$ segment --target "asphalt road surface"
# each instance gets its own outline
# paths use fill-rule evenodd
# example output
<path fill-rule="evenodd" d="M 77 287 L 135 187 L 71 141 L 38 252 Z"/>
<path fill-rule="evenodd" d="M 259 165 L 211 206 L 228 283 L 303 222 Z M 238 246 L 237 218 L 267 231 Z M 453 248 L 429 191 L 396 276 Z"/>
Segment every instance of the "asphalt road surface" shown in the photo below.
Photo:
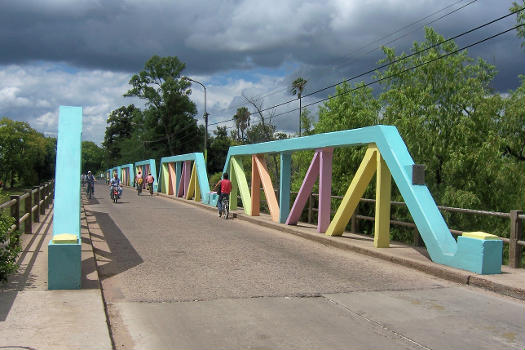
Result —
<path fill-rule="evenodd" d="M 525 345 L 525 303 L 471 287 L 459 285 L 377 259 L 329 247 L 284 233 L 236 220 L 225 221 L 212 212 L 181 202 L 124 189 L 123 197 L 117 204 L 111 203 L 107 186 L 97 185 L 95 197 L 85 206 L 107 306 L 111 331 L 117 349 L 146 349 L 261 348 L 286 349 L 523 349 Z"/>

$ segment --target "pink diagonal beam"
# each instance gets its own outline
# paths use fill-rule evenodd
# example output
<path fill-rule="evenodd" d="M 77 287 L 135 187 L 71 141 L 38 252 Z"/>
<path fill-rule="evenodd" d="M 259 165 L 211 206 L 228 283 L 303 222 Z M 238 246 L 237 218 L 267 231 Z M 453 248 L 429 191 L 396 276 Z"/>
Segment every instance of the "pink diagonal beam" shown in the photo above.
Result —
<path fill-rule="evenodd" d="M 317 232 L 325 233 L 330 223 L 331 197 L 332 170 L 333 148 L 323 148 L 320 153 L 319 197 L 318 223 Z"/>
<path fill-rule="evenodd" d="M 291 225 L 295 225 L 298 221 L 305 206 L 307 200 L 312 191 L 314 185 L 319 175 L 319 164 L 320 152 L 316 151 L 305 177 L 296 199 L 291 210 L 289 215 L 286 221 L 286 224 Z"/>

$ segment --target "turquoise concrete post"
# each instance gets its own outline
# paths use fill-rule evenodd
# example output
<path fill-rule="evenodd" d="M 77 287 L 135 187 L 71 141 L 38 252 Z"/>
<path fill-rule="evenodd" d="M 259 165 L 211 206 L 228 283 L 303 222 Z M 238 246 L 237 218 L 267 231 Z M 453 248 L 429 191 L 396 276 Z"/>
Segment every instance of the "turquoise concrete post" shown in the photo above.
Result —
<path fill-rule="evenodd" d="M 82 107 L 59 106 L 59 121 L 57 143 L 54 208 L 53 225 L 53 237 L 48 246 L 48 289 L 79 289 L 81 285 L 81 251 L 80 228 L 80 182 L 75 180 L 81 176 L 81 142 L 82 120 Z"/>
<path fill-rule="evenodd" d="M 279 208 L 280 206 L 279 221 L 281 223 L 285 223 L 290 211 L 290 196 L 291 174 L 291 153 L 280 153 L 280 183 Z"/>
<path fill-rule="evenodd" d="M 180 182 L 181 175 L 182 169 L 182 161 L 181 163 L 180 161 L 175 163 L 176 165 L 176 183 L 175 196 L 177 196 L 179 192 Z"/>

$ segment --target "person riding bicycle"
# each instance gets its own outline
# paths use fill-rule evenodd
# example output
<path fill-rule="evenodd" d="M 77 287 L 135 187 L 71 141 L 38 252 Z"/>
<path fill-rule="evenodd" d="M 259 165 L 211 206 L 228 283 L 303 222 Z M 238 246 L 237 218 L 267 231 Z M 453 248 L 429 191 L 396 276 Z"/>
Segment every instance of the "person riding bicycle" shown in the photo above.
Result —
<path fill-rule="evenodd" d="M 150 174 L 152 173 L 148 173 L 148 176 L 146 177 L 146 181 L 150 194 L 153 194 L 153 189 L 154 177 Z"/>
<path fill-rule="evenodd" d="M 87 187 L 87 191 L 88 193 L 91 188 L 91 192 L 94 196 L 94 185 L 96 180 L 94 176 L 92 175 L 91 171 L 88 171 L 88 173 L 86 177 Z"/>
<path fill-rule="evenodd" d="M 232 188 L 231 180 L 230 182 L 228 173 L 224 173 L 223 175 L 223 179 L 218 182 L 217 183 L 214 187 L 214 191 L 215 190 L 219 188 L 220 190 L 218 198 L 217 207 L 218 207 L 219 217 L 221 217 L 223 209 L 222 206 L 222 202 L 224 198 L 228 198 L 229 200 L 229 196 Z"/>
<path fill-rule="evenodd" d="M 113 198 L 113 188 L 116 187 L 117 187 L 119 196 L 121 196 L 122 192 L 122 188 L 120 186 L 120 180 L 118 177 L 118 176 L 117 172 L 115 172 L 113 177 L 110 182 L 110 197 Z"/>
<path fill-rule="evenodd" d="M 135 178 L 135 182 L 137 189 L 138 190 L 142 188 L 143 184 L 143 177 L 141 171 L 138 171 L 138 172 Z"/>

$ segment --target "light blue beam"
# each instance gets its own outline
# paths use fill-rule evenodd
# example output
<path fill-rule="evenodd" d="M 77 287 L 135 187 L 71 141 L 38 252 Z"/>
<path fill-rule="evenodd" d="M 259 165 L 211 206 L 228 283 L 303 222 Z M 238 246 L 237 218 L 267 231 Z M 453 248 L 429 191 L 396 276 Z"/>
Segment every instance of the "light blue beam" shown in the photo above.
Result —
<path fill-rule="evenodd" d="M 465 237 L 459 237 L 457 243 L 451 234 L 428 189 L 425 185 L 413 185 L 411 173 L 414 163 L 397 129 L 393 126 L 378 125 L 369 127 L 308 136 L 249 145 L 234 146 L 229 149 L 223 171 L 227 171 L 231 157 L 256 154 L 290 152 L 328 147 L 355 145 L 376 144 L 388 167 L 403 197 L 426 246 L 432 260 L 439 263 L 480 273 L 501 273 L 502 240 L 484 240 Z"/>
<path fill-rule="evenodd" d="M 161 164 L 168 163 L 176 163 L 176 170 L 177 184 L 176 193 L 178 193 L 178 189 L 180 177 L 181 162 L 188 161 L 194 161 L 197 168 L 196 168 L 201 196 L 201 201 L 208 204 L 210 191 L 207 173 L 204 158 L 203 153 L 197 152 L 195 153 L 190 153 L 181 155 L 165 157 L 161 158 Z"/>

